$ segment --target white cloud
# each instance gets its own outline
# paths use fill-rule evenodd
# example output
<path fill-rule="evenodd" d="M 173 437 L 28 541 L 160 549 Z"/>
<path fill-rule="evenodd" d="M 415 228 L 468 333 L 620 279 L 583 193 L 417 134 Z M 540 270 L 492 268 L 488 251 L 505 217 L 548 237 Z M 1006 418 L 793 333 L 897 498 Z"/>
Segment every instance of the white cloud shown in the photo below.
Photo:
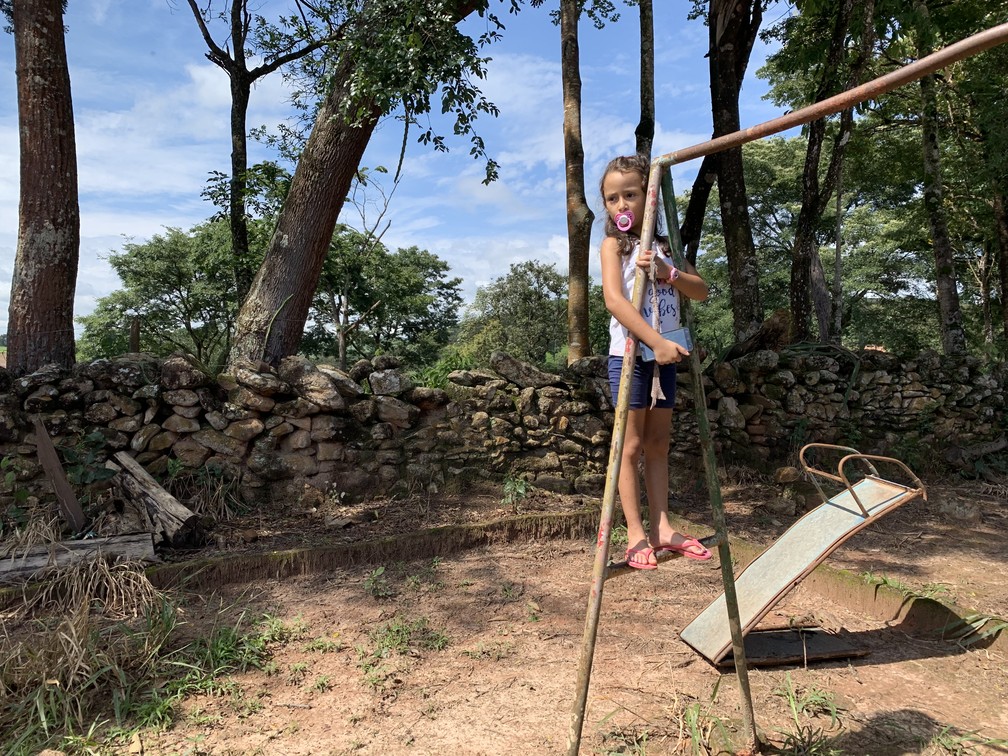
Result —
<path fill-rule="evenodd" d="M 169 225 L 186 229 L 208 217 L 213 209 L 199 197 L 210 170 L 228 171 L 230 147 L 228 76 L 204 58 L 204 45 L 186 3 L 161 0 L 92 0 L 69 3 L 67 40 L 75 109 L 82 224 L 81 262 L 75 311 L 80 316 L 120 284 L 104 258 L 127 237 L 143 242 Z M 503 44 L 483 50 L 492 58 L 487 79 L 476 82 L 501 111 L 499 119 L 482 114 L 476 125 L 490 155 L 500 162 L 500 181 L 484 187 L 484 165 L 469 155 L 469 139 L 452 135 L 452 122 L 434 112 L 431 124 L 448 139 L 451 152 L 446 155 L 416 143 L 416 126 L 407 145 L 402 182 L 388 209 L 392 226 L 384 240 L 392 248 L 417 245 L 441 256 L 463 280 L 467 299 L 478 287 L 506 274 L 511 264 L 529 259 L 551 262 L 566 272 L 567 251 L 562 96 L 558 28 L 551 24 L 544 9 L 525 8 L 518 16 L 501 16 L 508 27 Z M 586 22 L 581 26 L 582 124 L 588 205 L 600 216 L 596 185 L 608 159 L 634 150 L 634 130 L 638 118 L 636 12 L 626 8 L 621 21 L 599 32 Z M 656 155 L 707 140 L 710 129 L 706 26 L 685 20 L 689 2 L 656 3 Z M 5 321 L 16 239 L 18 194 L 16 101 L 13 74 L 0 79 L 0 164 L 10 167 L 0 175 L 0 315 Z M 250 103 L 248 126 L 272 126 L 289 115 L 287 88 L 278 74 L 257 82 Z M 402 140 L 402 123 L 390 117 L 377 128 L 362 163 L 394 170 Z M 743 126 L 777 115 L 757 99 L 765 86 L 750 76 L 744 91 Z M 699 162 L 674 167 L 677 191 L 686 190 Z M 0 53 L 14 59 L 10 35 L 0 35 Z M 251 163 L 265 158 L 268 152 L 254 142 L 249 145 Z M 465 25 L 477 34 L 486 30 L 486 20 L 473 17 Z M 283 6 L 281 0 L 267 0 L 264 9 Z M 751 72 L 764 50 L 757 43 Z M 593 251 L 590 270 L 597 276 L 597 255 Z M 595 225 L 592 247 L 597 248 L 600 229 Z M 391 189 L 391 175 L 381 181 Z M 356 215 L 346 207 L 344 219 Z"/>

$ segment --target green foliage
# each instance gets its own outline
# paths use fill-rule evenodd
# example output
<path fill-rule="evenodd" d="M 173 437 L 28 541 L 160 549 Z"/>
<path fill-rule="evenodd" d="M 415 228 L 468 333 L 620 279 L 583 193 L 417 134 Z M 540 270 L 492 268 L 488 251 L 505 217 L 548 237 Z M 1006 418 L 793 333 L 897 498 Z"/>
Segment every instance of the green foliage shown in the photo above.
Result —
<path fill-rule="evenodd" d="M 981 735 L 978 731 L 962 732 L 956 727 L 945 725 L 939 732 L 934 735 L 926 746 L 930 746 L 926 750 L 936 749 L 941 753 L 950 754 L 957 756 L 970 756 L 981 753 L 977 746 L 999 750 L 1008 747 L 1008 739 L 992 738 Z"/>
<path fill-rule="evenodd" d="M 97 429 L 78 439 L 73 447 L 60 447 L 68 482 L 80 489 L 85 489 L 92 484 L 109 479 L 115 475 L 114 471 L 104 466 L 104 462 L 107 456 L 105 452 L 106 440 L 101 431 Z"/>
<path fill-rule="evenodd" d="M 499 38 L 503 26 L 494 14 L 486 12 L 487 30 L 475 40 L 460 31 L 451 5 L 420 0 L 376 0 L 360 8 L 343 4 L 311 4 L 314 17 L 291 14 L 278 25 L 256 30 L 258 48 L 278 55 L 287 52 L 297 40 L 318 39 L 331 35 L 331 42 L 285 68 L 294 106 L 303 114 L 299 125 L 281 127 L 277 135 L 265 137 L 289 157 L 299 155 L 319 105 L 334 85 L 334 80 L 351 95 L 341 103 L 341 115 L 349 125 L 358 125 L 377 113 L 395 114 L 408 125 L 423 124 L 416 140 L 441 152 L 450 149 L 448 139 L 429 125 L 432 105 L 438 101 L 440 112 L 453 117 L 453 135 L 468 138 L 472 157 L 485 163 L 485 183 L 497 178 L 498 165 L 489 155 L 475 127 L 480 114 L 498 116 L 498 108 L 484 96 L 476 83 L 485 78 L 487 59 L 479 54 L 480 48 Z"/>
<path fill-rule="evenodd" d="M 902 133 L 880 132 L 870 138 L 851 139 L 846 155 L 841 253 L 843 329 L 842 344 L 855 349 L 868 344 L 880 345 L 897 354 L 914 354 L 940 345 L 936 303 L 930 290 L 934 275 L 931 251 L 919 195 L 919 145 Z M 762 302 L 768 311 L 789 307 L 793 231 L 800 208 L 800 179 L 806 143 L 804 137 L 774 137 L 744 145 L 743 154 L 754 241 L 759 259 Z M 707 213 L 698 265 L 712 291 L 709 300 L 694 304 L 699 342 L 709 351 L 720 354 L 734 342 L 729 292 L 731 287 L 715 192 Z M 835 263 L 835 205 L 831 202 L 815 232 L 826 277 L 831 280 Z M 870 129 L 867 121 L 859 128 Z"/>
<path fill-rule="evenodd" d="M 311 640 L 304 647 L 305 652 L 314 652 L 323 654 L 330 653 L 334 653 L 342 650 L 346 647 L 344 643 L 336 638 L 335 635 L 332 639 L 319 637 Z"/>
<path fill-rule="evenodd" d="M 828 713 L 831 721 L 830 726 L 833 730 L 840 724 L 838 715 L 841 710 L 833 703 L 833 695 L 814 687 L 808 691 L 800 689 L 792 683 L 790 672 L 785 675 L 785 684 L 774 691 L 774 694 L 786 698 L 795 727 L 794 731 L 782 732 L 783 744 L 777 752 L 797 756 L 841 756 L 842 752 L 831 747 L 825 734 L 822 729 L 801 721 L 801 717 L 814 717 Z"/>
<path fill-rule="evenodd" d="M 858 117 L 844 156 L 842 195 L 842 236 L 844 343 L 852 347 L 877 343 L 896 353 L 905 354 L 941 345 L 941 330 L 935 296 L 937 279 L 929 219 L 922 202 L 921 105 L 917 84 L 911 84 L 857 106 Z M 1008 75 L 1008 50 L 997 48 L 953 64 L 933 78 L 937 109 L 944 219 L 954 254 L 954 270 L 941 270 L 941 276 L 955 276 L 959 303 L 947 304 L 960 310 L 969 350 L 1004 356 L 1007 346 L 995 325 L 1004 297 L 994 262 L 998 245 L 992 198 L 1006 197 L 1005 168 L 1008 122 L 1003 116 L 1003 97 Z M 786 14 L 762 35 L 781 44 L 758 73 L 771 83 L 771 97 L 778 105 L 796 109 L 852 83 L 851 66 L 858 64 L 856 56 L 846 55 L 838 68 L 825 68 L 826 52 L 840 4 L 806 0 L 797 14 Z M 952 4 L 881 3 L 874 5 L 870 28 L 874 58 L 868 61 L 860 82 L 887 73 L 929 49 L 939 48 L 1008 19 L 1008 2 L 998 0 L 991 3 L 970 1 Z M 832 199 L 817 233 L 823 265 L 829 280 L 835 254 L 830 248 Z M 857 6 L 844 39 L 848 50 L 858 49 L 866 25 Z M 792 172 L 796 185 L 801 173 Z"/>
<path fill-rule="evenodd" d="M 356 647 L 358 662 L 370 687 L 379 688 L 390 674 L 386 667 L 386 660 L 393 655 L 406 655 L 417 650 L 442 650 L 448 646 L 450 638 L 442 632 L 431 628 L 429 620 L 424 617 L 409 621 L 401 617 L 397 617 L 369 631 L 369 636 L 374 646 L 370 651 L 360 646 Z"/>
<path fill-rule="evenodd" d="M 275 218 L 279 213 L 290 187 L 291 175 L 285 168 L 272 161 L 264 161 L 248 168 L 245 173 L 246 192 L 245 197 L 246 210 L 252 217 L 267 218 Z M 230 175 L 218 171 L 211 171 L 201 196 L 218 208 L 218 212 L 210 218 L 210 222 L 223 221 L 228 217 L 230 197 Z"/>
<path fill-rule="evenodd" d="M 588 304 L 589 310 L 589 342 L 593 354 L 602 355 L 608 354 L 610 337 L 609 328 L 611 315 L 605 305 L 603 289 L 601 285 L 593 282 L 589 286 Z"/>
<path fill-rule="evenodd" d="M 786 699 L 796 725 L 800 724 L 799 715 L 810 717 L 828 714 L 830 718 L 830 726 L 835 729 L 839 724 L 839 714 L 842 710 L 838 708 L 833 699 L 833 695 L 814 686 L 807 690 L 801 689 L 793 684 L 789 671 L 785 676 L 785 684 L 772 692 Z"/>
<path fill-rule="evenodd" d="M 444 633 L 431 627 L 428 619 L 423 616 L 410 622 L 398 616 L 368 633 L 375 644 L 374 655 L 384 657 L 393 653 L 406 654 L 412 647 L 424 650 L 442 650 L 448 646 L 449 639 Z"/>
<path fill-rule="evenodd" d="M 470 369 L 474 367 L 473 359 L 462 354 L 458 347 L 454 345 L 448 345 L 442 351 L 436 362 L 418 371 L 413 371 L 412 376 L 418 385 L 435 388 L 445 389 L 449 385 L 448 377 L 453 371 Z"/>
<path fill-rule="evenodd" d="M 391 253 L 371 235 L 340 225 L 333 236 L 309 315 L 311 323 L 302 342 L 302 351 L 312 355 L 344 357 L 343 364 L 384 353 L 397 354 L 408 364 L 420 369 L 435 362 L 440 351 L 449 341 L 457 322 L 457 310 L 461 302 L 460 279 L 448 277 L 449 265 L 435 255 L 414 246 Z M 340 354 L 340 338 L 344 343 L 345 355 Z"/>
<path fill-rule="evenodd" d="M 508 476 L 503 483 L 503 494 L 502 503 L 504 506 L 511 507 L 517 511 L 518 503 L 526 497 L 528 492 L 528 485 L 526 480 L 516 477 Z"/>
<path fill-rule="evenodd" d="M 367 575 L 364 582 L 364 588 L 367 593 L 378 600 L 391 598 L 395 595 L 395 591 L 389 583 L 385 574 L 386 570 L 384 566 L 379 566 Z"/>
<path fill-rule="evenodd" d="M 547 363 L 549 355 L 559 353 L 567 342 L 567 281 L 552 264 L 527 261 L 511 265 L 508 274 L 477 290 L 474 300 L 463 316 L 455 343 L 461 353 L 478 365 L 488 365 L 492 351 L 501 350 L 518 359 L 541 366 Z"/>
<path fill-rule="evenodd" d="M 99 299 L 94 312 L 77 320 L 85 328 L 78 342 L 78 358 L 83 361 L 125 353 L 128 349 L 131 323 L 137 318 L 140 326 L 140 350 L 163 356 L 180 350 L 190 355 L 210 373 L 216 373 L 225 364 L 230 347 L 237 310 L 235 269 L 231 251 L 230 232 L 226 222 L 217 221 L 196 226 L 187 233 L 174 227 L 144 243 L 126 243 L 122 252 L 109 255 L 109 262 L 122 281 L 123 288 Z M 258 268 L 268 229 L 261 221 L 250 223 L 250 245 Z"/>
<path fill-rule="evenodd" d="M 165 487 L 171 494 L 184 503 L 194 512 L 215 522 L 228 522 L 236 513 L 246 510 L 247 506 L 242 500 L 239 490 L 239 480 L 224 470 L 221 466 L 211 463 L 195 469 L 187 467 L 175 458 L 168 458 Z"/>
<path fill-rule="evenodd" d="M 229 695 L 238 702 L 243 696 L 239 685 L 225 677 L 235 672 L 264 667 L 276 647 L 302 635 L 304 626 L 286 624 L 266 615 L 247 629 L 244 613 L 235 622 L 223 623 L 205 636 L 190 641 L 180 629 L 183 625 L 177 605 L 156 591 L 149 600 L 131 595 L 139 606 L 137 618 L 110 622 L 90 608 L 90 602 L 38 620 L 30 641 L 17 643 L 6 634 L 0 647 L 0 687 L 8 696 L 0 712 L 0 748 L 5 753 L 33 753 L 52 746 L 106 748 L 142 728 L 164 729 L 172 724 L 182 701 L 191 695 Z"/>
<path fill-rule="evenodd" d="M 5 456 L 0 461 L 0 473 L 2 473 L 3 493 L 11 497 L 13 501 L 7 506 L 3 517 L 0 521 L 0 535 L 5 535 L 10 526 L 16 529 L 23 527 L 27 524 L 28 514 L 24 507 L 28 498 L 28 489 L 17 485 L 18 470 L 17 457 Z"/>
<path fill-rule="evenodd" d="M 898 591 L 906 597 L 933 600 L 937 600 L 948 595 L 950 585 L 942 583 L 929 583 L 919 588 L 908 586 L 900 580 L 883 575 L 876 576 L 871 572 L 867 572 L 860 575 L 866 581 Z"/>
<path fill-rule="evenodd" d="M 1008 631 L 1008 620 L 999 617 L 977 613 L 970 613 L 949 623 L 942 630 L 943 637 L 954 640 L 963 647 L 991 638 L 995 638 L 1000 634 Z"/>

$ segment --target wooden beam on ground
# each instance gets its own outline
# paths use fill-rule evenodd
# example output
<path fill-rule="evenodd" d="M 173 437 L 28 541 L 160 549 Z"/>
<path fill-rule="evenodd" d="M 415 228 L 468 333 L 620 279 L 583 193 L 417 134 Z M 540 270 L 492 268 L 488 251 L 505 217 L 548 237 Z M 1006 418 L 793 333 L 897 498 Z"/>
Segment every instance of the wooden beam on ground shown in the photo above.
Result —
<path fill-rule="evenodd" d="M 15 549 L 0 558 L 0 582 L 13 582 L 26 579 L 47 568 L 61 568 L 83 561 L 90 561 L 101 555 L 110 560 L 120 559 L 149 562 L 156 561 L 151 533 L 137 533 L 116 536 L 57 542 L 32 547 L 22 551 Z"/>
<path fill-rule="evenodd" d="M 126 452 L 118 452 L 106 465 L 117 470 L 116 476 L 112 478 L 112 484 L 124 501 L 134 504 L 147 521 L 156 545 L 163 543 L 176 547 L 197 544 L 202 537 L 202 524 L 199 516 L 186 507 L 157 483 L 149 473 Z"/>

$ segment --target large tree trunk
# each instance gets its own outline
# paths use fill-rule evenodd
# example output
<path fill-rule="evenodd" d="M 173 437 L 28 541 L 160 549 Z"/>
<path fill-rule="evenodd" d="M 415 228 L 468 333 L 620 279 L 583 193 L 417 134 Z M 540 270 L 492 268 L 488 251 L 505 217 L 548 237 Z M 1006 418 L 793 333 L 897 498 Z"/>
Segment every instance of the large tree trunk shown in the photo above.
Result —
<path fill-rule="evenodd" d="M 831 304 L 831 319 L 832 327 L 830 332 L 829 343 L 840 345 L 843 327 L 843 283 L 842 278 L 843 264 L 842 253 L 843 205 L 842 201 L 843 183 L 843 157 L 838 161 L 835 198 L 835 230 L 834 234 L 835 250 Z"/>
<path fill-rule="evenodd" d="M 61 0 L 19 0 L 13 3 L 13 13 L 20 142 L 20 196 L 18 242 L 12 280 L 9 310 L 7 368 L 15 375 L 27 374 L 51 362 L 67 368 L 75 363 L 73 307 L 79 257 L 80 227 L 75 139 L 70 82 L 67 64 Z"/>
<path fill-rule="evenodd" d="M 640 118 L 635 131 L 637 154 L 651 156 L 655 127 L 654 58 L 654 28 L 652 0 L 640 0 L 639 5 L 640 49 Z"/>
<path fill-rule="evenodd" d="M 289 193 L 264 259 L 238 315 L 231 361 L 244 357 L 263 360 L 275 364 L 282 358 L 296 352 L 302 336 L 304 325 L 338 216 L 360 161 L 380 114 L 372 110 L 356 125 L 347 125 L 341 113 L 341 103 L 351 95 L 347 90 L 352 61 L 345 59 L 339 64 L 343 70 L 333 74 L 334 85 L 321 107 L 294 174 Z"/>
<path fill-rule="evenodd" d="M 243 77 L 231 78 L 231 138 L 232 144 L 229 201 L 229 223 L 232 241 L 232 264 L 238 302 L 242 302 L 250 289 L 254 274 L 249 258 L 248 225 L 246 207 L 247 179 L 247 112 L 250 96 L 251 82 Z"/>
<path fill-rule="evenodd" d="M 923 76 L 920 81 L 924 178 L 923 199 L 933 242 L 937 294 L 943 351 L 947 355 L 965 354 L 966 349 L 953 252 L 943 201 L 941 159 L 938 138 L 938 119 L 935 74 Z M 918 57 L 923 58 L 933 51 L 932 34 L 926 1 L 915 0 L 914 7 L 922 15 L 918 30 Z"/>
<path fill-rule="evenodd" d="M 999 187 L 995 192 L 993 204 L 997 243 L 996 253 L 998 266 L 1000 313 L 1003 338 L 1008 342 L 1008 198 L 1003 190 Z"/>
<path fill-rule="evenodd" d="M 703 160 L 691 189 L 689 201 L 680 228 L 680 233 L 688 260 L 695 265 L 709 195 L 718 177 L 719 155 L 706 155 Z M 739 47 L 734 51 L 735 77 L 741 87 L 751 54 L 760 22 L 758 17 L 755 22 L 748 25 L 745 30 L 745 36 L 739 40 Z M 725 132 L 719 132 L 716 126 L 712 137 L 722 136 Z"/>
<path fill-rule="evenodd" d="M 984 250 L 977 262 L 977 280 L 980 293 L 980 300 L 982 319 L 983 338 L 986 344 L 992 344 L 994 339 L 993 331 L 992 298 L 992 273 L 994 266 L 992 250 L 993 244 L 989 242 L 984 245 Z"/>
<path fill-rule="evenodd" d="M 689 201 L 685 211 L 680 229 L 680 234 L 685 250 L 687 259 L 695 266 L 709 195 L 717 178 L 717 155 L 707 155 L 703 159 L 691 189 Z"/>
<path fill-rule="evenodd" d="M 356 111 L 359 118 L 352 124 L 346 123 L 341 106 L 350 100 L 351 73 L 356 63 L 350 56 L 343 56 L 332 73 L 333 87 L 323 102 L 292 179 L 288 195 L 262 264 L 240 309 L 229 363 L 233 364 L 243 357 L 265 360 L 273 364 L 297 351 L 311 302 L 339 214 L 364 151 L 381 114 L 373 104 L 363 103 Z M 485 0 L 458 0 L 454 17 L 460 21 L 478 8 L 485 8 Z"/>
<path fill-rule="evenodd" d="M 819 119 L 809 124 L 806 154 L 802 178 L 802 202 L 797 221 L 794 239 L 789 293 L 792 316 L 793 338 L 796 342 L 811 340 L 810 322 L 814 304 L 820 342 L 829 341 L 830 319 L 829 293 L 817 246 L 816 231 L 833 190 L 844 145 L 849 137 L 852 117 L 848 109 L 841 118 L 840 132 L 834 145 L 830 167 L 825 180 L 820 185 L 819 172 L 826 127 L 826 119 Z M 839 84 L 836 78 L 844 51 L 854 0 L 844 0 L 838 7 L 821 80 L 818 84 L 814 100 L 819 101 L 833 93 Z"/>
<path fill-rule="evenodd" d="M 568 364 L 591 354 L 588 305 L 589 299 L 589 259 L 591 232 L 594 215 L 585 199 L 584 156 L 581 127 L 581 83 L 579 63 L 578 22 L 580 14 L 580 0 L 562 0 L 560 8 L 561 59 L 564 117 L 564 134 L 568 237 L 569 243 L 568 308 Z"/>
<path fill-rule="evenodd" d="M 741 147 L 720 153 L 717 157 L 720 208 L 728 262 L 735 339 L 740 341 L 755 331 L 763 320 L 758 261 L 754 248 L 743 169 Z M 762 18 L 761 0 L 712 0 L 708 23 L 710 36 L 710 79 L 714 135 L 719 136 L 740 130 L 739 96 L 745 65 L 740 65 L 739 56 L 747 59 Z"/>

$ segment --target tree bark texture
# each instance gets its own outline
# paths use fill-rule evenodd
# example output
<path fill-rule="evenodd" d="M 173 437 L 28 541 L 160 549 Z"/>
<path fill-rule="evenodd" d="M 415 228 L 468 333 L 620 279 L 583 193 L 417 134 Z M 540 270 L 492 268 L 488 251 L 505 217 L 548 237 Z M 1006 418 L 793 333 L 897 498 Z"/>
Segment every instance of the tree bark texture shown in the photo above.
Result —
<path fill-rule="evenodd" d="M 640 119 L 635 131 L 636 153 L 651 156 L 655 127 L 654 44 L 654 28 L 652 0 L 640 0 L 639 7 L 640 51 Z"/>
<path fill-rule="evenodd" d="M 688 260 L 695 265 L 709 195 L 717 178 L 719 155 L 707 155 L 703 159 L 691 190 L 689 202 L 683 217 L 680 233 Z M 747 36 L 741 40 L 742 47 L 735 51 L 735 75 L 740 87 L 745 74 L 760 23 L 758 19 L 754 24 L 750 24 L 747 29 Z M 712 138 L 723 135 L 715 129 Z"/>
<path fill-rule="evenodd" d="M 4 555 L 0 562 L 0 583 L 17 582 L 38 576 L 42 570 L 64 569 L 82 562 L 92 562 L 101 557 L 108 561 L 125 560 L 151 563 L 156 560 L 151 533 L 136 533 L 105 537 L 62 541 L 34 547 Z"/>
<path fill-rule="evenodd" d="M 311 302 L 339 213 L 379 115 L 375 112 L 368 113 L 357 126 L 347 124 L 341 114 L 340 105 L 351 94 L 346 90 L 347 70 L 354 64 L 345 58 L 340 64 L 344 72 L 333 77 L 335 83 L 319 110 L 315 123 L 295 171 L 288 196 L 261 266 L 239 311 L 232 357 L 264 360 L 272 364 L 297 351 Z"/>
<path fill-rule="evenodd" d="M 244 77 L 231 77 L 231 114 L 230 118 L 232 149 L 229 200 L 229 224 L 232 241 L 233 268 L 238 302 L 242 302 L 249 290 L 254 276 L 253 268 L 249 262 L 248 224 L 246 207 L 247 179 L 247 113 L 252 82 Z"/>
<path fill-rule="evenodd" d="M 15 375 L 27 374 L 50 362 L 69 368 L 75 363 L 73 308 L 79 256 L 80 230 L 76 153 L 70 80 L 67 65 L 61 0 L 19 0 L 13 4 L 13 13 L 20 143 L 20 193 L 18 238 L 9 309 L 7 367 Z"/>
<path fill-rule="evenodd" d="M 717 178 L 718 155 L 707 155 L 703 159 L 691 189 L 689 201 L 686 208 L 680 228 L 680 235 L 684 246 L 687 259 L 695 266 L 709 195 Z"/>
<path fill-rule="evenodd" d="M 112 478 L 113 487 L 118 491 L 122 500 L 131 503 L 145 521 L 156 545 L 163 543 L 176 547 L 198 544 L 203 540 L 204 530 L 201 519 L 160 486 L 148 472 L 126 452 L 119 452 L 104 465 L 110 469 L 115 469 L 117 474 Z"/>
<path fill-rule="evenodd" d="M 342 104 L 351 100 L 350 77 L 355 61 L 343 56 L 332 73 L 333 86 L 320 107 L 313 128 L 294 173 L 288 195 L 262 263 L 239 312 L 230 360 L 232 365 L 243 357 L 264 360 L 275 365 L 284 357 L 295 353 L 300 343 L 306 319 L 338 217 L 365 149 L 381 114 L 373 104 L 363 103 L 358 110 L 359 118 L 351 125 L 342 115 Z M 462 0 L 457 3 L 455 17 L 460 21 L 474 11 L 486 7 L 486 0 Z"/>
<path fill-rule="evenodd" d="M 568 308 L 568 364 L 591 354 L 589 331 L 589 262 L 591 231 L 594 215 L 585 199 L 584 156 L 581 127 L 581 82 L 579 64 L 578 24 L 581 4 L 576 0 L 562 0 L 560 8 L 561 64 L 563 93 L 565 164 L 569 254 Z"/>
<path fill-rule="evenodd" d="M 999 281 L 999 296 L 1002 333 L 1006 341 L 1008 341 L 1008 195 L 999 187 L 995 192 L 993 202 L 994 215 L 996 230 L 997 246 L 996 250 Z"/>
<path fill-rule="evenodd" d="M 754 248 L 743 169 L 741 147 L 721 152 L 717 157 L 720 209 L 728 263 L 735 340 L 741 340 L 755 331 L 763 320 L 758 261 Z M 709 21 L 710 44 L 709 57 L 712 110 L 715 137 L 740 130 L 739 95 L 748 57 L 762 18 L 761 0 L 712 0 Z"/>
<path fill-rule="evenodd" d="M 948 230 L 943 198 L 941 159 L 938 137 L 938 113 L 935 77 L 934 73 L 920 79 L 921 105 L 921 119 L 924 177 L 923 200 L 931 234 L 934 252 L 936 284 L 943 352 L 947 355 L 960 355 L 966 353 L 966 347 L 952 245 Z M 932 36 L 926 3 L 922 0 L 915 0 L 914 4 L 923 19 L 918 30 L 918 57 L 922 58 L 933 52 Z"/>
<path fill-rule="evenodd" d="M 843 326 L 843 282 L 842 278 L 843 266 L 842 250 L 843 210 L 842 194 L 843 190 L 843 157 L 841 156 L 837 166 L 837 172 L 835 198 L 835 222 L 834 235 L 835 249 L 831 305 L 831 320 L 830 343 L 840 345 Z"/>
<path fill-rule="evenodd" d="M 810 320 L 814 309 L 818 328 L 819 340 L 824 343 L 830 340 L 830 296 L 818 250 L 816 232 L 835 185 L 840 160 L 852 126 L 852 113 L 848 110 L 842 114 L 838 136 L 834 145 L 826 177 L 820 185 L 819 171 L 826 128 L 826 119 L 819 119 L 809 124 L 806 154 L 802 178 L 802 202 L 797 221 L 793 249 L 789 295 L 792 314 L 793 339 L 798 342 L 811 340 Z M 814 99 L 819 101 L 833 94 L 839 87 L 837 76 L 843 56 L 853 8 L 853 0 L 843 0 L 838 7 L 821 80 L 818 84 Z"/>

